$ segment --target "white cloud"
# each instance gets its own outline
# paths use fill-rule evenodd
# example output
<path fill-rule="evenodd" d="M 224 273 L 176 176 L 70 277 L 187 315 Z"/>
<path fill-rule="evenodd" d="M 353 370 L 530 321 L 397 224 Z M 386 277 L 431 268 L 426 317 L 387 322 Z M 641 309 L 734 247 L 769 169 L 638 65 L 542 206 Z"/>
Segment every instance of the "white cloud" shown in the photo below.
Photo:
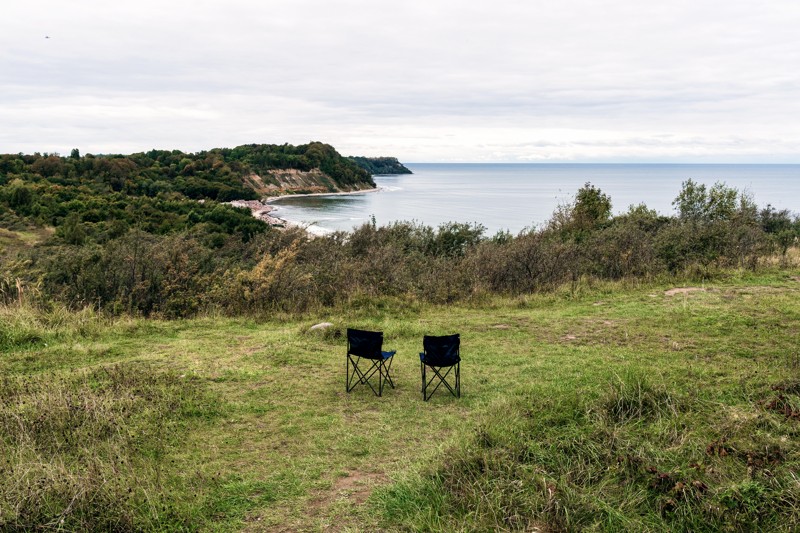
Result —
<path fill-rule="evenodd" d="M 654 160 L 800 161 L 800 41 L 796 38 L 800 5 L 786 0 L 758 5 L 748 1 L 677 0 L 652 6 L 630 0 L 499 1 L 475 5 L 449 0 L 391 2 L 362 0 L 192 1 L 114 3 L 87 1 L 28 0 L 7 7 L 0 25 L 0 152 L 67 151 L 76 146 L 84 152 L 123 152 L 157 147 L 196 150 L 254 142 L 296 143 L 322 139 L 348 154 L 389 154 L 406 161 Z"/>

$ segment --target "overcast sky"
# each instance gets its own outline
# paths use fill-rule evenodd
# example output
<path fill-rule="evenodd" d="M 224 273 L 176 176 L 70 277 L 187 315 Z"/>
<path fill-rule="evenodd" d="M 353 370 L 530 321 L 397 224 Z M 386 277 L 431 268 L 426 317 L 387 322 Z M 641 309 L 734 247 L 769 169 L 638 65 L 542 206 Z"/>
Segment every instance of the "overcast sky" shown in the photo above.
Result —
<path fill-rule="evenodd" d="M 800 162 L 800 3 L 795 0 L 669 0 L 661 3 L 626 0 L 344 0 L 143 0 L 120 2 L 85 0 L 7 1 L 0 19 L 0 153 L 33 152 L 130 153 L 154 148 L 193 151 L 251 143 L 304 143 L 315 139 L 332 144 L 344 155 L 393 155 L 406 162 L 550 162 Z"/>

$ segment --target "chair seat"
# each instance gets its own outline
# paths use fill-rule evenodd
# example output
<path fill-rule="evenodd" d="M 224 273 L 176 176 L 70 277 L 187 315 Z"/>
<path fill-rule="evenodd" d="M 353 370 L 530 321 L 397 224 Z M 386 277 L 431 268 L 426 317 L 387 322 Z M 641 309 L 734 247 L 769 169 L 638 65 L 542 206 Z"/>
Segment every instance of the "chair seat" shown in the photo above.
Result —
<path fill-rule="evenodd" d="M 396 353 L 396 351 L 392 351 L 384 352 L 382 350 L 381 354 L 384 360 L 385 360 L 395 355 Z"/>

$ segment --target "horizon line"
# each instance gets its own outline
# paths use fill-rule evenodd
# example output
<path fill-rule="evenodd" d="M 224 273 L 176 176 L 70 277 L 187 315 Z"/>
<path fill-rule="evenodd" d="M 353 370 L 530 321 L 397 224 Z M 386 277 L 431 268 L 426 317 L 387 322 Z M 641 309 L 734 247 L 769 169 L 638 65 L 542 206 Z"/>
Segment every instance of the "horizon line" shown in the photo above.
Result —
<path fill-rule="evenodd" d="M 409 161 L 405 162 L 400 159 L 401 164 L 408 165 L 437 164 L 472 165 L 581 165 L 688 165 L 749 165 L 766 166 L 773 165 L 777 166 L 796 165 L 800 165 L 800 162 L 726 162 L 722 161 L 718 162 L 678 162 L 636 161 Z"/>

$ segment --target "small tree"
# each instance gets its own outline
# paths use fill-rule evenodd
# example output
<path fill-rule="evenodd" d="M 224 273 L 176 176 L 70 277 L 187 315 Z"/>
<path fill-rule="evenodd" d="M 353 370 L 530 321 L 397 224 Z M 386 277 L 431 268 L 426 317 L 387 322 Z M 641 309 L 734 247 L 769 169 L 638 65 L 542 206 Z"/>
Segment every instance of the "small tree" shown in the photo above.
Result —
<path fill-rule="evenodd" d="M 587 182 L 577 193 L 572 214 L 574 221 L 579 228 L 586 229 L 595 229 L 605 223 L 610 219 L 612 206 L 610 198 L 598 188 Z"/>
<path fill-rule="evenodd" d="M 75 245 L 83 245 L 86 240 L 87 234 L 83 224 L 79 215 L 73 212 L 68 214 L 63 223 L 57 228 L 56 233 L 59 236 L 63 239 L 65 243 Z"/>
<path fill-rule="evenodd" d="M 678 216 L 682 221 L 699 222 L 708 222 L 720 220 L 729 220 L 737 210 L 737 199 L 742 209 L 749 208 L 752 201 L 745 194 L 740 194 L 737 189 L 729 187 L 722 183 L 716 182 L 709 191 L 704 184 L 698 184 L 690 179 L 682 184 L 682 188 L 678 195 L 672 203 L 678 211 Z"/>
<path fill-rule="evenodd" d="M 576 194 L 574 201 L 571 205 L 559 206 L 549 224 L 550 228 L 561 234 L 562 238 L 572 239 L 577 242 L 582 241 L 592 232 L 600 228 L 610 221 L 612 204 L 610 198 L 598 188 L 587 182 Z"/>
<path fill-rule="evenodd" d="M 33 194 L 30 187 L 29 187 L 20 179 L 16 177 L 9 185 L 7 191 L 8 202 L 11 207 L 16 209 L 29 207 L 33 200 Z"/>

